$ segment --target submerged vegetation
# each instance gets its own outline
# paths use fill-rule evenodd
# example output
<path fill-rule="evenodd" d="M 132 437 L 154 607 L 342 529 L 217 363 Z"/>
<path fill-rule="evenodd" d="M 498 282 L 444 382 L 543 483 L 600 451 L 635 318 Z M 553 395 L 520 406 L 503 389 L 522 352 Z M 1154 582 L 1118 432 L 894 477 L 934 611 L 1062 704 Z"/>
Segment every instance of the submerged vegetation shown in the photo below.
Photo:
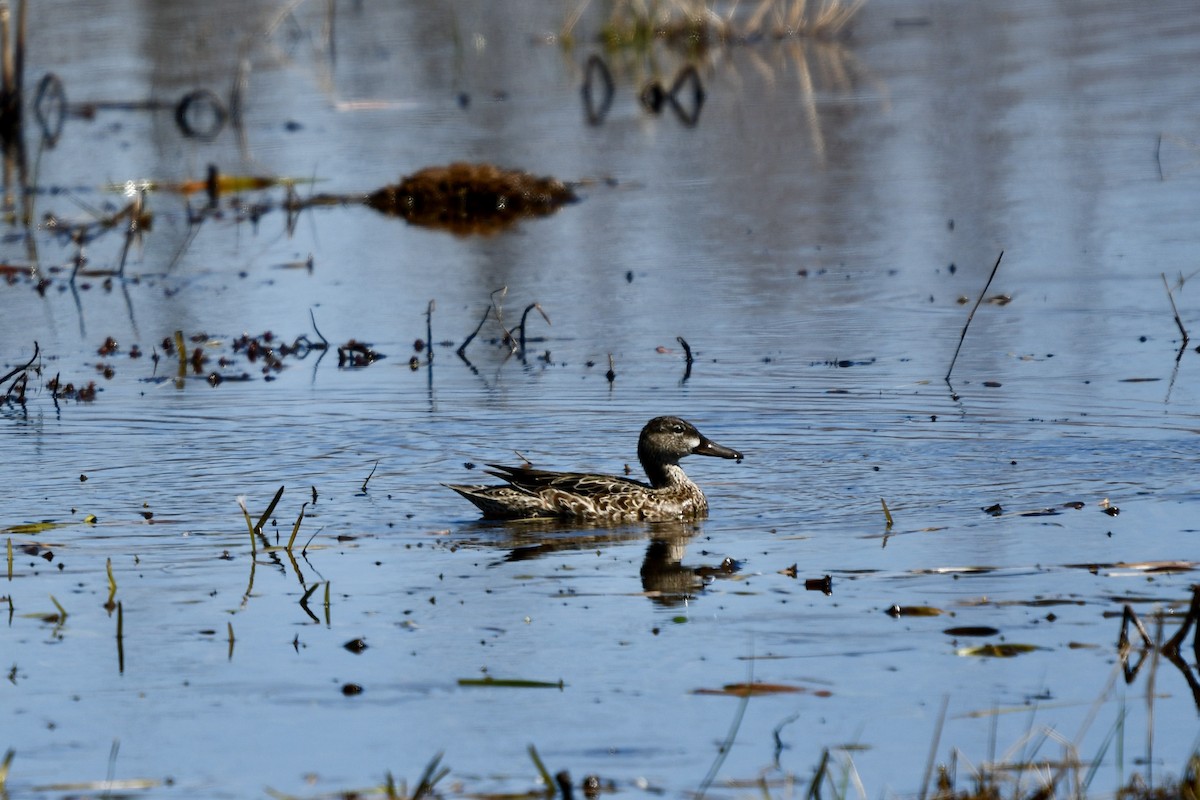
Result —
<path fill-rule="evenodd" d="M 657 41 L 687 52 L 698 52 L 713 47 L 768 39 L 803 38 L 832 39 L 843 35 L 867 0 L 760 0 L 743 4 L 739 2 L 718 3 L 713 0 L 617 0 L 597 36 L 606 48 L 644 50 Z M 574 29 L 591 1 L 585 0 L 565 23 L 561 36 L 565 42 L 573 41 Z"/>

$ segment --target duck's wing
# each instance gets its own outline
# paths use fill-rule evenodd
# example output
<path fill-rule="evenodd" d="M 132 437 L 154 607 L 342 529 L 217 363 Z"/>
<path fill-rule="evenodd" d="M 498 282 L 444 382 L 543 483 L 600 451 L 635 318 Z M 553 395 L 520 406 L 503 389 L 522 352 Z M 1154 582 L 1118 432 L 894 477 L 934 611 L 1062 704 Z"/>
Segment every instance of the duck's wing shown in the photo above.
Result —
<path fill-rule="evenodd" d="M 618 476 L 584 473 L 545 471 L 527 467 L 510 467 L 501 465 L 489 464 L 488 473 L 506 481 L 513 487 L 534 494 L 547 489 L 590 497 L 605 494 L 639 494 L 649 490 L 649 486 L 635 480 Z"/>
<path fill-rule="evenodd" d="M 550 515 L 565 518 L 621 520 L 641 518 L 651 511 L 655 500 L 654 491 L 649 485 L 622 477 L 596 474 L 552 472 L 524 467 L 507 467 L 499 465 L 490 465 L 489 473 L 507 481 L 509 490 L 524 493 L 529 497 L 528 502 L 548 511 Z"/>

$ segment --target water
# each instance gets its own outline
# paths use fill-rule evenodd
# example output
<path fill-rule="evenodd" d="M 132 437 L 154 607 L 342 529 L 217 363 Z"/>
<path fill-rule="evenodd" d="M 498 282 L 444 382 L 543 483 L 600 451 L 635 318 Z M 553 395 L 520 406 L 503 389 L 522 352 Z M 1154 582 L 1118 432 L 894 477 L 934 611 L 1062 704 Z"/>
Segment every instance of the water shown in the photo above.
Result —
<path fill-rule="evenodd" d="M 844 42 L 789 41 L 715 50 L 700 64 L 707 97 L 696 125 L 641 109 L 635 96 L 652 75 L 670 83 L 684 60 L 670 51 L 611 58 L 617 89 L 603 124 L 587 125 L 579 98 L 584 63 L 607 9 L 588 7 L 571 50 L 546 41 L 566 19 L 556 3 L 339 4 L 331 45 L 319 4 L 157 4 L 116 12 L 49 2 L 31 14 L 28 74 L 58 73 L 71 103 L 177 97 L 201 87 L 226 97 L 244 61 L 244 121 L 207 142 L 181 137 L 170 112 L 99 111 L 93 119 L 70 117 L 54 149 L 29 148 L 38 173 L 35 212 L 81 221 L 129 202 L 105 184 L 200 179 L 211 162 L 224 173 L 317 178 L 298 192 L 365 193 L 425 166 L 477 159 L 584 183 L 580 203 L 495 236 L 463 238 L 411 226 L 353 205 L 305 211 L 290 234 L 281 211 L 239 223 L 232 212 L 192 230 L 179 195 L 152 193 L 153 227 L 131 253 L 124 281 L 69 275 L 75 247 L 41 229 L 32 237 L 49 286 L 41 297 L 24 278 L 0 288 L 3 371 L 29 359 L 35 339 L 45 361 L 25 407 L 4 407 L 4 535 L 17 548 L 0 648 L 7 673 L 2 744 L 17 751 L 8 783 L 11 796 L 64 796 L 54 783 L 139 778 L 164 781 L 150 796 L 247 797 L 270 789 L 304 796 L 379 785 L 388 771 L 413 785 L 428 760 L 444 750 L 446 793 L 531 790 L 539 779 L 525 749 L 533 743 L 551 771 L 598 775 L 622 793 L 683 795 L 699 787 L 738 711 L 738 700 L 696 692 L 752 679 L 804 690 L 751 699 L 713 791 L 745 795 L 723 781 L 807 781 L 826 747 L 860 773 L 867 794 L 917 792 L 944 698 L 949 702 L 938 758 L 957 748 L 976 765 L 1048 725 L 1102 763 L 1091 791 L 1107 793 L 1134 770 L 1179 773 L 1196 740 L 1196 705 L 1182 671 L 1160 660 L 1149 721 L 1146 671 L 1126 687 L 1115 650 L 1121 607 L 1186 609 L 1192 574 L 1136 566 L 1195 557 L 1197 362 L 1171 317 L 1165 274 L 1186 327 L 1195 331 L 1196 67 L 1200 34 L 1191 6 L 1017 2 L 975 6 L 871 0 Z M 622 472 L 646 419 L 675 412 L 747 460 L 684 462 L 710 498 L 710 518 L 692 526 L 532 527 L 480 524 L 470 506 L 439 484 L 477 479 L 463 464 L 514 463 L 516 450 L 542 467 Z M 336 352 L 291 359 L 269 382 L 230 342 L 244 333 L 316 339 L 309 312 L 333 345 L 366 340 L 388 357 L 365 369 L 338 369 Z M 528 357 L 510 356 L 493 320 L 459 359 L 455 353 L 499 288 L 507 327 L 533 302 Z M 251 553 L 238 496 L 256 517 L 285 485 L 268 539 L 285 543 L 305 501 L 295 566 L 281 551 Z M 206 370 L 252 380 L 172 382 L 177 363 L 161 344 L 178 329 L 209 354 Z M 741 566 L 689 597 L 655 591 L 729 556 Z M 101 389 L 93 403 L 53 402 L 43 383 L 54 375 Z M 1039 648 L 1011 660 L 956 656 L 958 648 L 1000 640 Z M 1001 250 L 999 272 L 972 322 L 948 387 L 943 380 L 968 313 Z M 87 245 L 88 267 L 114 269 L 124 242 L 118 231 Z M 539 690 L 458 685 L 484 675 L 564 684 Z M 409 368 L 431 299 L 434 360 Z M 940 607 L 942 617 L 888 617 L 890 605 Z M 110 558 L 122 612 L 120 648 L 104 564 Z M 1101 744 L 1124 711 L 1123 760 Z M 6 264 L 29 264 L 25 240 L 4 242 Z M 960 625 L 999 628 L 993 639 L 946 635 Z M 697 356 L 687 380 L 679 335 Z M 832 596 L 803 587 L 830 574 Z M 45 520 L 56 525 L 34 534 L 12 527 Z M 278 204 L 279 188 L 244 197 Z M 121 351 L 96 354 L 109 335 Z"/>

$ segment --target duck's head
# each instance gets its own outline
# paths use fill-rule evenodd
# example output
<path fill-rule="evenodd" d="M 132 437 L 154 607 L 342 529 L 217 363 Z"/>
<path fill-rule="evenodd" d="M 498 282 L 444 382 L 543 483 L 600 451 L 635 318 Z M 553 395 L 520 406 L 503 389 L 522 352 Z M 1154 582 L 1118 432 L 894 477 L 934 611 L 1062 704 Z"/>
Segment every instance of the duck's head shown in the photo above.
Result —
<path fill-rule="evenodd" d="M 741 461 L 744 456 L 739 452 L 713 442 L 700 433 L 696 427 L 681 418 L 670 416 L 664 416 L 651 419 L 641 431 L 638 444 L 638 456 L 643 465 L 677 463 L 680 458 L 693 454 L 712 456 Z"/>

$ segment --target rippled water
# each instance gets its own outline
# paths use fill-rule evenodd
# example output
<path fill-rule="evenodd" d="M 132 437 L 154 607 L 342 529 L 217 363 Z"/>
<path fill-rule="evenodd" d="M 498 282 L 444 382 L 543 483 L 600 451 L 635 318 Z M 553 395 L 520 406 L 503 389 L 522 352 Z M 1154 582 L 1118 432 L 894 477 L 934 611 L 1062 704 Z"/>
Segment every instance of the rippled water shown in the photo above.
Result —
<path fill-rule="evenodd" d="M 1144 614 L 1186 607 L 1193 575 L 1124 565 L 1196 557 L 1197 353 L 1181 344 L 1161 275 L 1166 275 L 1185 326 L 1197 330 L 1195 201 L 1200 173 L 1195 107 L 1200 21 L 1189 4 L 871 2 L 842 42 L 765 42 L 714 51 L 698 63 L 707 96 L 696 125 L 642 109 L 636 95 L 652 76 L 669 83 L 684 61 L 673 51 L 610 57 L 617 89 L 603 124 L 586 123 L 579 90 L 605 6 L 588 7 L 571 49 L 547 40 L 566 19 L 557 3 L 339 3 L 331 40 L 322 4 L 153 4 L 120 12 L 65 3 L 38 3 L 30 18 L 29 82 L 54 70 L 72 103 L 177 98 L 198 87 L 226 97 L 244 61 L 244 120 L 207 142 L 181 136 L 170 111 L 72 115 L 52 150 L 29 137 L 36 214 L 82 221 L 128 202 L 105 184 L 200 179 L 211 162 L 224 173 L 316 178 L 298 192 L 365 193 L 425 166 L 478 159 L 580 182 L 581 202 L 493 237 L 452 237 L 349 205 L 305 211 L 290 234 L 281 211 L 239 223 L 232 211 L 193 230 L 179 195 L 152 193 L 153 224 L 119 280 L 69 275 L 76 248 L 42 227 L 33 236 L 46 294 L 21 277 L 0 288 L 0 359 L 6 372 L 41 346 L 43 372 L 24 407 L 3 407 L 3 536 L 17 548 L 0 648 L 5 669 L 2 746 L 14 748 L 10 796 L 62 796 L 61 781 L 160 779 L 151 796 L 246 797 L 272 790 L 307 795 L 380 785 L 387 770 L 413 783 L 434 754 L 445 751 L 445 792 L 526 791 L 539 781 L 525 748 L 533 743 L 550 769 L 598 775 L 622 793 L 682 796 L 699 787 L 738 711 L 739 700 L 696 692 L 752 679 L 805 690 L 751 699 L 713 790 L 732 797 L 759 790 L 723 784 L 767 776 L 781 798 L 811 776 L 825 747 L 860 773 L 867 794 L 918 792 L 944 698 L 950 705 L 937 753 L 981 763 L 1048 725 L 1101 763 L 1092 792 L 1107 792 L 1135 771 L 1179 772 L 1195 744 L 1197 707 L 1182 672 L 1160 661 L 1150 722 L 1146 671 L 1126 687 L 1115 647 L 1123 602 Z M 693 526 L 509 526 L 484 523 L 442 483 L 476 479 L 463 465 L 531 459 L 541 467 L 622 472 L 646 419 L 678 413 L 747 460 L 684 462 L 710 498 L 710 518 Z M 388 357 L 364 369 L 338 369 L 336 352 L 291 359 L 269 382 L 230 343 L 243 333 L 316 338 L 308 312 L 333 345 L 365 340 Z M 304 559 L 250 547 L 237 497 L 257 516 L 284 484 L 270 539 L 285 542 L 304 502 Z M 455 354 L 499 288 L 506 326 L 533 302 L 528 357 L 510 356 L 493 320 L 459 359 Z M 172 382 L 177 364 L 161 343 L 178 329 L 209 353 L 209 368 L 244 380 Z M 54 402 L 43 382 L 53 376 L 102 388 L 92 403 Z M 1011 659 L 959 657 L 957 648 L 1000 640 L 1039 648 Z M 1004 261 L 973 319 L 948 386 L 943 380 L 971 307 L 1001 250 Z M 87 245 L 88 266 L 112 270 L 124 244 L 118 232 Z M 684 597 L 678 587 L 728 557 L 741 568 Z M 549 690 L 460 686 L 484 675 L 559 683 Z M 3 245 L 6 265 L 29 265 L 28 241 L 14 225 Z M 409 368 L 430 302 L 434 359 Z M 885 608 L 934 605 L 949 616 L 890 618 Z M 120 648 L 104 565 L 110 558 L 122 612 Z M 998 628 L 994 639 L 946 635 L 960 625 Z M 1123 714 L 1122 757 L 1102 744 Z M 834 592 L 807 591 L 803 580 L 828 575 Z M 244 196 L 277 205 L 282 189 Z M 677 336 L 696 353 L 689 375 Z M 96 354 L 109 335 L 121 351 Z"/>

